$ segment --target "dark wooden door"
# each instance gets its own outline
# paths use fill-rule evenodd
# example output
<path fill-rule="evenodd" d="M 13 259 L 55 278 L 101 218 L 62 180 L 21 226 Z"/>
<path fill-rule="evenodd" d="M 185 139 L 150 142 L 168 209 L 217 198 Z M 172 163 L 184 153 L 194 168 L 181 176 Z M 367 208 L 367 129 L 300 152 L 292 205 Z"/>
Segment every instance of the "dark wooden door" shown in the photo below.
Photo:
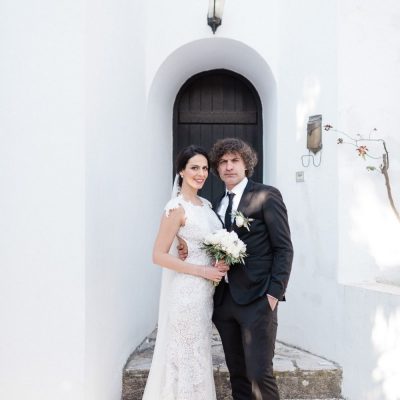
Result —
<path fill-rule="evenodd" d="M 223 138 L 236 137 L 242 139 L 248 143 L 257 151 L 259 160 L 252 179 L 262 182 L 262 162 L 263 158 L 262 143 L 262 113 L 260 99 L 253 85 L 243 76 L 228 70 L 212 70 L 195 75 L 184 84 L 177 95 L 174 106 L 173 123 L 173 160 L 182 148 L 192 144 L 200 145 L 208 151 L 217 140 Z M 200 194 L 211 201 L 224 190 L 224 186 L 217 176 L 210 174 L 208 179 Z"/>

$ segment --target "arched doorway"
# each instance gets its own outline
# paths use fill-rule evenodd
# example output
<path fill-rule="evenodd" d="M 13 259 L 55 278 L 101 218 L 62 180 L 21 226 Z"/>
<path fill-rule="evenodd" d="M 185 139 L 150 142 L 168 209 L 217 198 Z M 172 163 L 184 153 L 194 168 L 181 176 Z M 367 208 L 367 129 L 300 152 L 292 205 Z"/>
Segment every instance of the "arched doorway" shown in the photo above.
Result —
<path fill-rule="evenodd" d="M 258 152 L 259 162 L 252 177 L 256 181 L 262 182 L 263 147 L 262 136 L 262 111 L 260 98 L 254 86 L 243 76 L 228 70 L 219 69 L 204 72 L 194 75 L 181 87 L 175 100 L 173 116 L 173 160 L 182 148 L 191 144 L 201 145 L 208 151 L 216 140 L 229 137 L 235 137 L 245 140 Z M 224 190 L 224 186 L 218 178 L 211 173 L 202 191 L 201 195 L 211 200 Z"/>

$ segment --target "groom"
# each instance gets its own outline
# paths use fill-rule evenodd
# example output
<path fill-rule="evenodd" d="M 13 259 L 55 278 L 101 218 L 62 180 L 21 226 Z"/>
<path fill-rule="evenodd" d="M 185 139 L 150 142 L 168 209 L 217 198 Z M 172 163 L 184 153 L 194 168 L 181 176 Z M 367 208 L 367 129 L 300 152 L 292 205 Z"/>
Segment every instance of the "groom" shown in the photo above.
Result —
<path fill-rule="evenodd" d="M 273 371 L 273 361 L 277 326 L 277 314 L 278 302 L 284 299 L 292 264 L 293 252 L 286 208 L 279 191 L 273 187 L 254 182 L 248 179 L 252 174 L 257 161 L 257 155 L 248 144 L 238 139 L 229 138 L 217 141 L 210 152 L 211 166 L 225 184 L 226 190 L 214 204 L 214 209 L 219 215 L 227 230 L 234 230 L 247 246 L 247 255 L 244 265 L 234 265 L 227 274 L 226 278 L 217 286 L 214 297 L 214 308 L 213 321 L 220 334 L 229 371 L 234 400 L 279 400 L 279 395 Z M 235 212 L 241 212 L 249 223 L 248 230 L 242 225 L 242 221 L 235 216 Z"/>

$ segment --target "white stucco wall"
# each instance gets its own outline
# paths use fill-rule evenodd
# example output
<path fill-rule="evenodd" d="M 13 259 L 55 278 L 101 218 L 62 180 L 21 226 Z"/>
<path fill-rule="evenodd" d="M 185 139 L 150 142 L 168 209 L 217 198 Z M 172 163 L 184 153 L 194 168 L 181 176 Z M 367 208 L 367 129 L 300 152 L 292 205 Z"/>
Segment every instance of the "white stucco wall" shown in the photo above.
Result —
<path fill-rule="evenodd" d="M 151 167 L 150 148 L 136 139 L 147 137 L 144 130 L 145 84 L 143 31 L 144 21 L 139 2 L 96 3 L 42 1 L 34 6 L 27 1 L 1 2 L 0 76 L 1 166 L 1 203 L 0 264 L 3 278 L 1 282 L 1 318 L 0 397 L 6 399 L 116 399 L 120 398 L 122 370 L 129 354 L 153 327 L 156 319 L 157 298 L 151 292 L 157 293 L 157 284 L 149 283 L 140 272 L 150 264 L 152 233 L 147 240 L 138 234 L 140 226 L 147 226 L 146 213 L 142 212 L 158 189 L 148 183 L 146 173 Z"/>
<path fill-rule="evenodd" d="M 369 174 L 350 149 L 337 147 L 335 135 L 324 133 L 321 166 L 304 168 L 300 157 L 306 153 L 306 125 L 309 115 L 322 114 L 325 122 L 345 131 L 364 133 L 376 126 L 389 143 L 394 198 L 400 200 L 398 148 L 399 60 L 399 6 L 395 0 L 298 1 L 253 0 L 247 3 L 227 0 L 222 25 L 214 36 L 206 23 L 207 1 L 158 1 L 52 2 L 44 0 L 34 7 L 27 1 L 5 1 L 0 4 L 0 53 L 0 130 L 1 230 L 0 234 L 1 316 L 0 398 L 117 400 L 120 396 L 122 367 L 131 352 L 153 328 L 157 317 L 160 268 L 151 265 L 151 250 L 162 209 L 170 194 L 172 153 L 172 106 L 181 85 L 195 73 L 215 68 L 227 68 L 246 76 L 258 90 L 263 105 L 264 139 L 264 181 L 276 185 L 282 191 L 288 208 L 296 255 L 286 303 L 280 305 L 279 338 L 340 363 L 344 370 L 344 394 L 352 400 L 393 400 L 400 397 L 392 378 L 398 376 L 395 363 L 400 351 L 399 287 L 374 284 L 375 278 L 396 283 L 399 262 L 396 238 L 400 237 L 387 204 L 382 176 Z M 295 171 L 304 171 L 305 183 L 295 183 Z"/>
<path fill-rule="evenodd" d="M 398 107 L 400 99 L 400 80 L 398 76 L 400 65 L 399 55 L 400 47 L 400 27 L 396 20 L 400 15 L 400 6 L 397 2 L 388 0 L 382 3 L 373 0 L 366 2 L 354 1 L 340 3 L 339 12 L 341 16 L 339 20 L 340 32 L 338 39 L 338 90 L 339 108 L 338 123 L 354 136 L 355 132 L 367 137 L 375 127 L 379 130 L 371 136 L 386 139 L 390 160 L 389 170 L 394 198 L 400 208 L 400 160 L 399 156 L 400 142 L 398 131 L 399 118 Z M 400 226 L 393 216 L 387 197 L 383 175 L 379 173 L 366 173 L 365 169 L 366 165 L 379 166 L 380 161 L 370 160 L 363 162 L 355 155 L 354 149 L 340 148 L 341 159 L 339 174 L 343 184 L 343 196 L 340 196 L 340 209 L 344 217 L 343 234 L 341 238 L 342 256 L 339 269 L 340 279 L 346 282 L 374 280 L 377 276 L 400 285 L 400 254 L 399 250 Z M 382 146 L 376 146 L 372 143 L 366 143 L 372 154 L 379 156 L 383 153 Z M 364 253 L 363 259 L 357 259 L 356 253 Z"/>
<path fill-rule="evenodd" d="M 393 265 L 397 262 L 393 245 L 399 234 L 388 209 L 384 223 L 388 230 L 384 240 L 376 242 L 377 234 L 366 235 L 366 225 L 362 234 L 381 256 L 381 261 L 348 239 L 353 216 L 349 211 L 354 203 L 353 194 L 355 186 L 351 173 L 365 174 L 364 166 L 358 170 L 355 157 L 348 160 L 337 146 L 335 134 L 324 133 L 321 166 L 304 168 L 299 157 L 306 153 L 306 123 L 310 115 L 321 113 L 325 122 L 342 129 L 352 129 L 347 120 L 357 120 L 354 109 L 367 118 L 374 107 L 366 107 L 365 82 L 360 81 L 359 91 L 355 90 L 353 80 L 361 79 L 358 71 L 365 70 L 370 52 L 352 41 L 355 21 L 360 18 L 359 7 L 364 8 L 365 24 L 377 14 L 389 18 L 390 34 L 396 39 L 397 26 L 390 16 L 389 8 L 397 9 L 391 2 L 383 12 L 373 1 L 362 7 L 360 2 L 346 3 L 309 1 L 305 2 L 285 1 L 278 4 L 254 2 L 251 8 L 255 15 L 265 15 L 270 21 L 259 27 L 257 21 L 246 21 L 233 27 L 229 24 L 243 11 L 237 3 L 227 2 L 222 26 L 215 37 L 201 39 L 207 32 L 196 32 L 197 26 L 193 24 L 184 37 L 178 37 L 166 17 L 148 24 L 147 60 L 149 103 L 154 95 L 166 100 L 157 114 L 164 117 L 161 126 L 168 126 L 174 95 L 184 81 L 197 72 L 213 68 L 228 68 L 240 73 L 249 79 L 259 91 L 264 106 L 264 121 L 274 121 L 265 130 L 265 181 L 276 184 L 284 194 L 289 211 L 296 253 L 287 304 L 281 305 L 279 338 L 336 361 L 344 367 L 344 394 L 351 399 L 395 399 L 397 389 L 390 386 L 394 368 L 390 352 L 398 353 L 397 329 L 398 323 L 398 290 L 394 287 L 360 284 L 367 279 L 375 278 L 389 261 Z M 396 132 L 397 85 L 393 84 L 390 98 L 378 95 L 383 118 L 388 131 Z M 390 60 L 384 74 L 385 88 L 398 81 L 391 65 L 396 62 L 396 40 L 392 39 L 391 46 L 379 57 Z M 364 31 L 359 34 L 366 47 L 372 40 L 385 41 L 387 29 L 383 29 L 382 37 L 376 34 L 389 23 L 385 19 L 363 39 Z M 262 59 L 271 71 L 271 87 L 263 88 L 263 71 L 256 66 L 263 64 Z M 382 185 L 381 177 L 367 177 L 373 181 L 368 183 L 357 175 L 356 180 L 361 179 L 367 189 L 376 182 Z M 392 156 L 391 172 L 394 183 L 398 174 L 398 163 Z M 295 171 L 305 171 L 305 183 L 295 183 Z M 377 207 L 387 207 L 384 192 L 377 196 Z M 369 83 L 376 75 L 377 66 L 372 63 L 366 73 L 370 76 Z M 277 91 L 271 109 L 265 93 L 271 94 L 272 87 Z M 353 66 L 348 65 L 355 53 L 360 57 Z M 388 134 L 388 141 L 397 145 L 395 134 Z M 156 26 L 161 26 L 164 33 L 161 42 Z M 164 97 L 162 87 L 166 82 L 169 88 Z M 165 141 L 169 153 L 173 143 Z M 151 86 L 158 78 L 163 84 Z M 257 57 L 249 56 L 255 49 Z M 266 118 L 266 110 L 272 114 Z"/>
<path fill-rule="evenodd" d="M 339 199 L 340 231 L 340 248 L 338 268 L 339 280 L 345 283 L 344 313 L 348 320 L 354 320 L 354 324 L 344 324 L 346 335 L 342 364 L 345 368 L 344 390 L 350 398 L 391 400 L 400 398 L 400 372 L 397 362 L 400 352 L 400 225 L 395 219 L 389 206 L 383 176 L 378 173 L 366 173 L 365 164 L 379 166 L 379 162 L 364 162 L 355 155 L 353 149 L 339 148 L 340 156 L 339 168 L 340 190 Z M 398 109 L 400 101 L 399 55 L 400 47 L 400 3 L 389 0 L 382 2 L 373 0 L 366 2 L 352 0 L 339 2 L 338 73 L 338 125 L 345 127 L 347 132 L 354 132 L 366 135 L 374 128 L 378 129 L 377 135 L 386 140 L 390 156 L 390 173 L 393 195 L 398 207 L 400 203 L 400 142 L 398 131 L 400 120 Z M 353 367 L 355 358 L 362 358 L 362 370 Z M 377 280 L 388 285 L 367 284 Z M 372 143 L 367 146 L 374 151 Z"/>
<path fill-rule="evenodd" d="M 336 146 L 337 135 L 330 132 L 323 135 L 324 145 L 321 168 L 307 168 L 302 192 L 308 195 L 288 209 L 296 214 L 292 226 L 297 256 L 288 295 L 288 303 L 281 306 L 280 338 L 336 361 L 343 367 L 343 394 L 351 400 L 400 399 L 399 374 L 395 361 L 400 351 L 399 289 L 396 268 L 400 267 L 398 247 L 399 227 L 389 208 L 382 176 L 367 172 L 364 166 L 372 164 L 359 160 L 353 148 Z M 334 93 L 319 85 L 319 90 L 308 93 L 317 93 L 319 113 L 323 114 L 324 122 L 350 133 L 368 134 L 372 128 L 377 127 L 380 135 L 386 139 L 392 156 L 390 171 L 395 199 L 399 200 L 399 144 L 397 132 L 398 118 L 397 107 L 400 81 L 398 77 L 399 26 L 396 22 L 400 8 L 396 2 L 354 1 L 339 1 L 336 12 L 332 8 L 330 18 L 317 19 L 318 40 L 326 52 L 318 51 L 317 62 L 322 68 L 316 75 L 320 79 L 326 67 L 336 88 Z M 336 30 L 333 46 L 327 37 Z M 375 279 L 385 280 L 393 285 L 377 284 Z M 324 104 L 338 104 L 333 107 L 320 107 Z M 307 38 L 302 37 L 303 47 L 307 45 Z M 306 67 L 309 71 L 315 68 L 313 64 Z M 306 234 L 299 241 L 301 230 Z M 304 208 L 313 212 L 304 214 Z M 296 20 L 290 23 L 296 27 Z"/>
<path fill-rule="evenodd" d="M 129 355 L 154 327 L 158 302 L 158 283 L 144 272 L 151 264 L 151 247 L 157 224 L 153 219 L 151 203 L 160 194 L 156 179 L 150 175 L 157 171 L 149 144 L 153 133 L 145 129 L 145 71 L 143 34 L 145 14 L 139 2 L 109 0 L 105 2 L 88 1 L 87 26 L 87 67 L 86 82 L 87 86 L 86 187 L 86 300 L 85 363 L 86 379 L 85 398 L 100 400 L 120 399 L 122 371 Z M 157 221 L 160 214 L 157 209 Z"/>
<path fill-rule="evenodd" d="M 11 1 L 5 0 L 0 3 L 0 140 L 0 227 L 0 321 L 0 398 L 10 400 L 31 399 L 44 400 L 56 399 L 64 400 L 83 400 L 84 372 L 85 249 L 84 236 L 85 225 L 84 216 L 84 135 L 85 131 L 84 110 L 85 105 L 84 82 L 84 7 L 80 1 L 57 2 L 44 0 L 39 3 L 21 0 Z"/>

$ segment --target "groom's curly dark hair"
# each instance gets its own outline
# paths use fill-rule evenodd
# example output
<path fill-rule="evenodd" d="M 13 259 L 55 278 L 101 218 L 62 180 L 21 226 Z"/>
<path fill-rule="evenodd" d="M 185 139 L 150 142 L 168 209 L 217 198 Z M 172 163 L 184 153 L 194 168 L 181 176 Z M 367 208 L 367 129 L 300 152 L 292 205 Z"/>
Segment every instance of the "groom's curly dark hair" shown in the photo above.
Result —
<path fill-rule="evenodd" d="M 258 160 L 257 155 L 254 149 L 247 143 L 240 139 L 234 138 L 228 138 L 219 140 L 214 144 L 209 153 L 212 171 L 218 176 L 218 167 L 220 159 L 226 154 L 232 153 L 236 153 L 240 155 L 244 162 L 246 169 L 246 176 L 249 177 L 254 173 L 254 169 L 257 164 Z"/>

